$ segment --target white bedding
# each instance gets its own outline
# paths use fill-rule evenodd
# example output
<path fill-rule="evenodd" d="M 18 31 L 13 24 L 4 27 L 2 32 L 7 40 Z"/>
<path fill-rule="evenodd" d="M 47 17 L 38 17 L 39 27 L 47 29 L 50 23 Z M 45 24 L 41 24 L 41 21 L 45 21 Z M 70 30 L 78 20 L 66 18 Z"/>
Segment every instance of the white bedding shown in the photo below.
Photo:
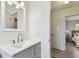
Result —
<path fill-rule="evenodd" d="M 76 45 L 76 47 L 79 47 L 79 37 L 72 37 L 72 41 L 74 41 Z"/>

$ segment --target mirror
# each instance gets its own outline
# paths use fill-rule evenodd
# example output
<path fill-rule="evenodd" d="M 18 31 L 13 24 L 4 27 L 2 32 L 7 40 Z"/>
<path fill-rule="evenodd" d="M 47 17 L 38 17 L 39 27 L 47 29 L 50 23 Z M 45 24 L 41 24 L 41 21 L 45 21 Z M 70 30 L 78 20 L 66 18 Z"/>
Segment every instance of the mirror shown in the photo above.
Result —
<path fill-rule="evenodd" d="M 6 2 L 1 2 L 1 8 L 2 6 L 1 10 L 2 14 L 1 20 L 2 18 L 2 30 L 5 31 L 25 31 L 26 27 L 25 24 L 26 26 L 25 22 L 26 24 L 26 17 L 25 19 L 26 15 L 26 13 L 25 15 L 26 11 L 25 8 L 18 8 L 15 4 L 16 2 L 14 2 L 12 3 L 15 3 L 11 5 L 9 2 L 5 1 Z M 17 2 L 17 5 L 18 3 L 22 3 L 21 2 Z"/>
<path fill-rule="evenodd" d="M 14 7 L 16 6 L 11 6 L 6 3 L 6 6 L 5 11 L 6 9 L 5 14 L 5 20 L 6 18 L 5 23 L 5 28 L 10 28 L 17 29 L 17 19 L 18 21 L 17 13 L 19 12 L 15 11 L 18 10 Z M 14 8 L 15 10 L 13 10 Z M 11 11 L 11 9 L 12 9 L 12 10 Z"/>

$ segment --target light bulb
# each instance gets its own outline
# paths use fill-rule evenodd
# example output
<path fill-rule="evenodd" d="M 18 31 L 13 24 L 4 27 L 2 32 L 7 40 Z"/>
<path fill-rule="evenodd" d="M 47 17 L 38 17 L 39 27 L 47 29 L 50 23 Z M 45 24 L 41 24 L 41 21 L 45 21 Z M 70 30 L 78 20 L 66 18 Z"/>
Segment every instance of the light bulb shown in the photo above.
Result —
<path fill-rule="evenodd" d="M 65 1 L 65 4 L 68 4 L 69 2 L 70 1 Z"/>
<path fill-rule="evenodd" d="M 10 5 L 12 5 L 14 4 L 10 1 L 6 2 Z"/>
<path fill-rule="evenodd" d="M 21 2 L 21 6 L 24 6 L 24 2 Z"/>
<path fill-rule="evenodd" d="M 20 4 L 20 8 L 22 8 L 23 10 L 24 6 L 24 2 L 21 2 Z"/>
<path fill-rule="evenodd" d="M 16 7 L 18 10 L 20 8 L 19 4 L 17 4 Z"/>

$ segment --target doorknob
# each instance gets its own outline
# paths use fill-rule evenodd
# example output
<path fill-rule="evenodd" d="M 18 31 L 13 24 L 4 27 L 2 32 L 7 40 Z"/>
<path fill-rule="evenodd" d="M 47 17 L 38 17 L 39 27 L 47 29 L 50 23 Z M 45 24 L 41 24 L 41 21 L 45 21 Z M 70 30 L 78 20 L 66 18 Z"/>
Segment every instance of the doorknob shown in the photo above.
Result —
<path fill-rule="evenodd" d="M 50 42 L 52 40 L 49 39 L 48 41 Z"/>
<path fill-rule="evenodd" d="M 54 34 L 51 34 L 51 36 L 54 36 Z"/>

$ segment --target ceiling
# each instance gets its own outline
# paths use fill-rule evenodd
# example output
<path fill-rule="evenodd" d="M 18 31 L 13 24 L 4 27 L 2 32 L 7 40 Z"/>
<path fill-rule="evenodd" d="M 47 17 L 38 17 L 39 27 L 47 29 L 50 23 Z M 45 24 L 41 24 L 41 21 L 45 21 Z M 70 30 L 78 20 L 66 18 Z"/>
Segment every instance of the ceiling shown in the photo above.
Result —
<path fill-rule="evenodd" d="M 76 6 L 79 6 L 79 1 L 71 1 L 67 4 L 66 5 L 64 1 L 52 1 L 52 11 L 54 11 L 62 9 L 68 8 Z"/>
<path fill-rule="evenodd" d="M 66 16 L 66 21 L 69 21 L 67 22 L 72 21 L 79 21 L 79 14 L 75 14 L 77 15 Z"/>

